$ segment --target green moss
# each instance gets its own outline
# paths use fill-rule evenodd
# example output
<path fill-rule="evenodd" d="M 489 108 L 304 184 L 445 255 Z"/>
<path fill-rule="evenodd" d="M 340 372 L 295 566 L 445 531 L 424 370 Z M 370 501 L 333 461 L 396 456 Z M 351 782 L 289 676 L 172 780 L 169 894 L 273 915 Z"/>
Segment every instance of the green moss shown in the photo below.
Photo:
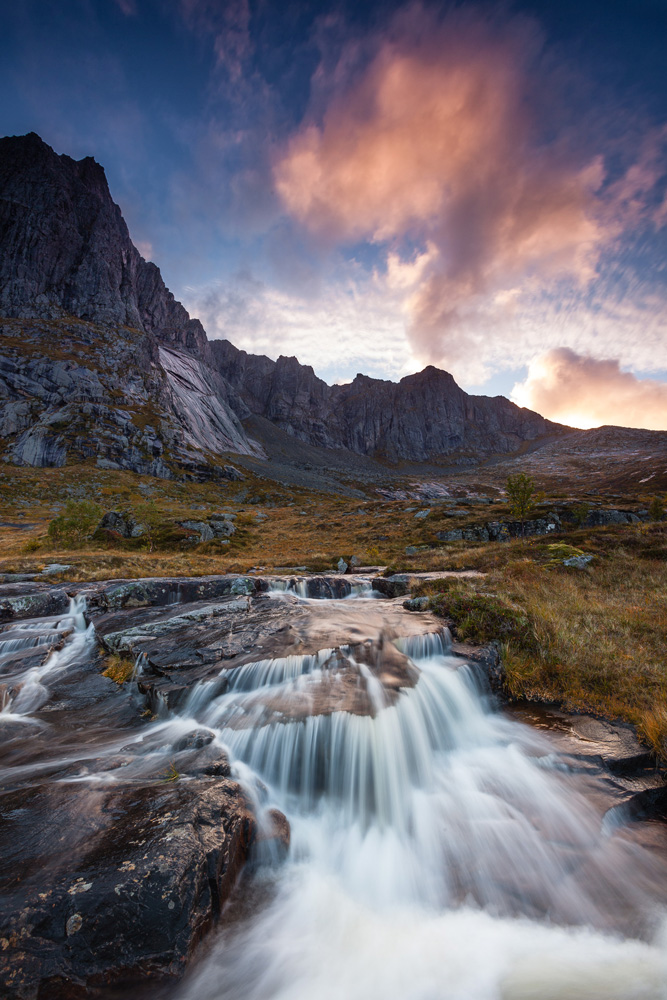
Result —
<path fill-rule="evenodd" d="M 487 643 L 493 641 L 504 643 L 511 642 L 519 648 L 530 652 L 535 646 L 534 631 L 529 617 L 500 598 L 494 595 L 480 593 L 454 586 L 446 592 L 434 594 L 429 600 L 429 609 L 452 621 L 457 637 L 462 640 L 477 643 Z"/>

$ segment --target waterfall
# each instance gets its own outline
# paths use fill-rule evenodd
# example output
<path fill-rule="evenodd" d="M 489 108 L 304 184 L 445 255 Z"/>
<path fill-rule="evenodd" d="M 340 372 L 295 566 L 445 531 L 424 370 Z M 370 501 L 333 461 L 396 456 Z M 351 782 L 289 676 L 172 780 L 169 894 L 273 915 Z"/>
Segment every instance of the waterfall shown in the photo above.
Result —
<path fill-rule="evenodd" d="M 316 622 L 297 654 L 291 633 L 282 655 L 225 661 L 177 700 L 158 682 L 151 695 L 154 720 L 109 729 L 114 707 L 122 720 L 139 719 L 139 692 L 156 681 L 149 659 L 137 656 L 131 685 L 110 692 L 109 717 L 101 717 L 96 697 L 87 702 L 86 739 L 77 744 L 81 718 L 54 711 L 68 684 L 79 685 L 75 669 L 91 667 L 96 640 L 82 601 L 73 601 L 66 615 L 8 625 L 0 634 L 1 722 L 9 722 L 7 781 L 55 779 L 59 784 L 160 782 L 170 765 L 183 774 L 179 792 L 187 799 L 190 774 L 201 777 L 200 762 L 228 755 L 234 777 L 246 788 L 266 840 L 258 846 L 242 915 L 227 920 L 180 985 L 165 988 L 169 1000 L 507 1000 L 667 1000 L 667 932 L 653 889 L 664 875 L 660 859 L 627 834 L 622 807 L 605 812 L 595 797 L 614 780 L 590 760 L 584 765 L 559 754 L 548 737 L 495 710 L 481 669 L 453 655 L 447 629 L 392 639 L 402 622 L 410 632 L 419 621 L 394 603 L 386 609 L 361 599 L 351 608 L 347 594 L 327 607 L 298 607 L 299 621 Z M 286 861 L 269 833 L 276 808 L 288 818 L 292 836 Z M 30 734 L 25 755 L 11 756 L 13 734 Z M 42 759 L 29 751 L 36 744 L 56 749 Z M 325 624 L 341 629 L 336 647 Z M 37 666 L 19 666 L 34 661 L 43 649 L 46 659 Z M 92 693 L 100 679 L 90 676 Z"/>
<path fill-rule="evenodd" d="M 0 712 L 0 722 L 33 722 L 31 715 L 49 699 L 49 685 L 71 667 L 81 663 L 87 656 L 95 641 L 93 625 L 88 626 L 85 619 L 86 599 L 78 597 L 71 599 L 68 611 L 65 615 L 39 620 L 18 623 L 11 627 L 13 633 L 24 633 L 28 643 L 13 647 L 17 649 L 37 647 L 53 642 L 53 633 L 59 633 L 62 638 L 47 655 L 42 664 L 20 671 L 4 673 L 3 679 L 12 691 Z M 0 633 L 0 655 L 3 651 L 3 642 L 20 643 L 21 637 L 5 640 L 1 638 L 5 633 Z"/>
<path fill-rule="evenodd" d="M 219 945 L 177 992 L 188 1000 L 286 1000 L 388 998 L 392 1000 L 606 1000 L 665 999 L 667 980 L 665 952 L 657 942 L 619 938 L 614 913 L 646 904 L 632 884 L 632 849 L 610 837 L 577 782 L 543 738 L 490 708 L 474 670 L 448 654 L 451 641 L 447 630 L 394 641 L 419 670 L 416 685 L 403 688 L 393 702 L 384 697 L 377 674 L 359 664 L 359 682 L 373 685 L 379 708 L 372 716 L 335 712 L 268 721 L 254 711 L 255 699 L 284 690 L 295 693 L 303 683 L 331 683 L 335 651 L 257 662 L 229 671 L 226 689 L 198 702 L 194 691 L 179 721 L 206 725 L 231 755 L 239 779 L 285 812 L 292 826 L 291 860 L 277 882 L 275 899 L 260 916 L 222 937 Z"/>

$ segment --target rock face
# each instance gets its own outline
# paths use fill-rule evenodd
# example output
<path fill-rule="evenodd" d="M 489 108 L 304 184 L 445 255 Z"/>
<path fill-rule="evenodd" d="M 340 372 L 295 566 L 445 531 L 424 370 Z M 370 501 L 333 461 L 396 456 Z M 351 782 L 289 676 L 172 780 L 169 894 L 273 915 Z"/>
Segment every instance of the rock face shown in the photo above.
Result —
<path fill-rule="evenodd" d="M 189 780 L 115 786 L 98 793 L 100 822 L 83 840 L 73 840 L 67 865 L 50 859 L 51 837 L 68 829 L 79 798 L 84 802 L 88 793 L 75 790 L 66 797 L 47 785 L 27 797 L 23 791 L 5 797 L 2 810 L 8 832 L 29 813 L 32 818 L 32 848 L 36 855 L 44 854 L 44 866 L 35 873 L 23 872 L 24 854 L 17 843 L 12 882 L 23 877 L 18 908 L 15 885 L 6 886 L 0 918 L 0 934 L 5 942 L 0 964 L 3 995 L 25 998 L 90 995 L 89 990 L 127 981 L 171 979 L 180 976 L 194 947 L 217 919 L 247 857 L 255 834 L 255 822 L 239 785 L 227 777 L 202 774 Z M 113 819 L 122 815 L 123 837 Z"/>
<path fill-rule="evenodd" d="M 357 453 L 391 460 L 425 461 L 442 456 L 455 456 L 462 459 L 516 451 L 526 442 L 563 433 L 566 429 L 501 397 L 470 396 L 459 387 L 450 374 L 431 366 L 396 383 L 358 375 L 351 384 L 329 386 L 316 376 L 312 368 L 301 364 L 294 358 L 280 357 L 276 362 L 240 351 L 227 341 L 213 341 L 210 346 L 213 357 L 225 379 L 238 393 L 250 411 L 271 421 L 304 442 L 327 448 L 344 448 Z"/>
<path fill-rule="evenodd" d="M 5 443 L 5 459 L 22 465 L 57 466 L 94 457 L 102 469 L 126 468 L 151 475 L 171 476 L 181 469 L 202 475 L 216 465 L 211 456 L 232 452 L 262 457 L 262 449 L 248 437 L 240 422 L 252 413 L 267 419 L 298 440 L 319 447 L 341 449 L 386 460 L 423 462 L 443 458 L 466 464 L 494 454 L 514 453 L 527 443 L 560 435 L 565 429 L 500 397 L 470 396 L 458 387 L 450 374 L 432 367 L 395 383 L 358 375 L 350 385 L 329 386 L 294 358 L 271 359 L 246 354 L 225 341 L 208 342 L 203 329 L 165 287 L 158 268 L 141 257 L 109 192 L 103 168 L 89 157 L 79 161 L 57 154 L 34 133 L 0 139 L 0 313 L 8 318 L 0 345 L 0 441 Z"/>
<path fill-rule="evenodd" d="M 198 320 L 193 321 L 165 286 L 157 266 L 144 260 L 134 246 L 118 206 L 112 201 L 103 168 L 89 156 L 78 162 L 65 155 L 59 157 L 38 135 L 31 133 L 25 136 L 0 138 L 0 309 L 5 316 L 51 318 L 72 315 L 97 323 L 123 325 L 155 333 L 163 340 L 205 354 L 207 338 Z"/>
<path fill-rule="evenodd" d="M 95 458 L 101 468 L 120 468 L 168 478 L 180 468 L 198 476 L 216 470 L 211 456 L 228 452 L 261 455 L 261 449 L 248 438 L 239 421 L 248 411 L 210 363 L 210 353 L 205 333 L 167 289 L 156 266 L 144 260 L 133 245 L 119 208 L 110 196 L 103 168 L 90 158 L 79 161 L 59 156 L 35 134 L 0 139 L 0 314 L 8 318 L 0 327 L 0 444 L 4 443 L 6 461 L 41 467 Z"/>

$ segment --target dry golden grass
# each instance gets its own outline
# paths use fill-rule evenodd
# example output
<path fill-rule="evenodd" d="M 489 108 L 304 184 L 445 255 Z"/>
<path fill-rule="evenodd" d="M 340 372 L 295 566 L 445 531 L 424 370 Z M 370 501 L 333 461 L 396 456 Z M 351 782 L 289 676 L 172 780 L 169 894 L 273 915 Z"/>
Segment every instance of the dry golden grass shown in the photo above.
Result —
<path fill-rule="evenodd" d="M 436 509 L 423 519 L 415 519 L 414 504 L 378 499 L 357 500 L 293 489 L 248 475 L 243 483 L 186 483 L 165 481 L 81 467 L 60 469 L 9 469 L 0 471 L 0 520 L 19 527 L 0 527 L 0 572 L 36 572 L 51 561 L 73 566 L 61 579 L 91 580 L 156 576 L 195 576 L 304 566 L 313 571 L 330 571 L 341 557 L 356 555 L 363 564 L 392 566 L 396 571 L 480 570 L 486 577 L 464 584 L 475 592 L 495 596 L 526 618 L 530 642 L 514 637 L 506 644 L 504 655 L 508 691 L 516 697 L 555 701 L 572 708 L 625 719 L 638 725 L 647 743 L 663 753 L 667 738 L 667 523 L 574 530 L 564 534 L 500 543 L 437 543 L 435 532 L 500 517 L 501 507 L 480 506 L 455 519 Z M 170 525 L 184 519 L 201 520 L 220 508 L 235 512 L 237 531 L 227 548 L 213 542 L 192 547 L 175 541 L 150 553 L 143 542 L 85 544 L 72 548 L 55 547 L 46 534 L 56 503 L 64 504 L 75 486 L 75 496 L 96 500 L 105 509 L 132 509 L 150 495 Z M 585 570 L 565 569 L 561 559 L 573 550 L 594 554 L 594 561 Z M 423 550 L 406 557 L 407 545 L 424 546 Z"/>
<path fill-rule="evenodd" d="M 522 608 L 530 618 L 537 640 L 537 656 L 527 656 L 517 649 L 510 650 L 506 662 L 507 683 L 514 696 L 552 700 L 640 723 L 646 715 L 667 704 L 667 562 L 632 558 L 620 550 L 585 571 L 549 568 L 525 561 L 510 564 L 490 576 L 488 584 Z"/>
<path fill-rule="evenodd" d="M 130 679 L 134 671 L 134 664 L 133 659 L 116 654 L 109 654 L 103 661 L 103 676 L 108 677 L 120 686 Z"/>

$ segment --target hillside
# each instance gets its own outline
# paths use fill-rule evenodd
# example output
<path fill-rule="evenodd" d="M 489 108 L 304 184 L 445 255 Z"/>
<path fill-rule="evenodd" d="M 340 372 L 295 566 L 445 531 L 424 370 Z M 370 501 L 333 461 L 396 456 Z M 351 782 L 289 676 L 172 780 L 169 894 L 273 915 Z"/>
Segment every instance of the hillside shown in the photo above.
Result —
<path fill-rule="evenodd" d="M 209 342 L 199 321 L 191 317 L 165 286 L 157 266 L 144 260 L 134 246 L 118 206 L 112 200 L 103 168 L 90 157 L 78 161 L 58 155 L 35 134 L 0 139 L 0 314 L 4 317 L 0 363 L 0 439 L 4 461 L 37 467 L 84 461 L 161 476 L 222 474 L 230 454 L 266 458 L 266 451 L 247 432 L 242 422 L 259 416 L 294 439 L 319 448 L 353 453 L 387 462 L 441 462 L 467 466 L 494 455 L 519 453 L 526 446 L 567 433 L 566 429 L 504 399 L 467 395 L 448 373 L 431 367 L 396 384 L 359 375 L 349 386 L 329 386 L 294 358 L 271 359 L 245 354 L 226 341 Z"/>

